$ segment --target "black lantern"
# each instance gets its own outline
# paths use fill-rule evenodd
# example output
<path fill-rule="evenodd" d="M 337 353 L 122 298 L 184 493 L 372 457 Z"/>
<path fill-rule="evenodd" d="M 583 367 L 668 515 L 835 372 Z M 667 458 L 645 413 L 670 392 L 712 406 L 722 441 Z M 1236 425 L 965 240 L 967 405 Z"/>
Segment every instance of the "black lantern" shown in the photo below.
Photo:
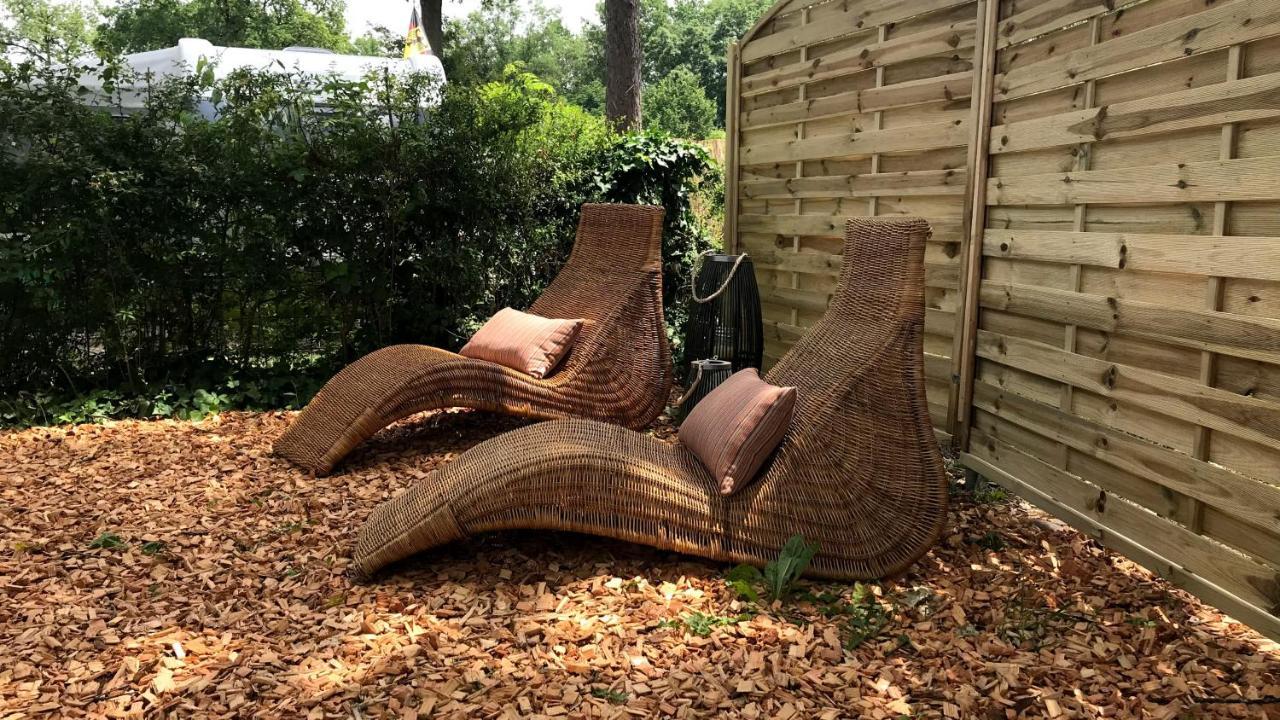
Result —
<path fill-rule="evenodd" d="M 708 254 L 703 255 L 701 264 L 693 280 L 693 303 L 685 344 L 685 357 L 691 361 L 713 359 L 728 361 L 734 372 L 750 367 L 760 368 L 763 360 L 763 336 L 760 297 L 752 262 L 747 255 Z"/>
<path fill-rule="evenodd" d="M 733 371 L 731 365 L 728 361 L 712 359 L 693 360 L 690 367 L 692 376 L 688 390 L 674 405 L 678 410 L 676 417 L 687 417 L 688 412 L 713 390 L 729 378 Z"/>

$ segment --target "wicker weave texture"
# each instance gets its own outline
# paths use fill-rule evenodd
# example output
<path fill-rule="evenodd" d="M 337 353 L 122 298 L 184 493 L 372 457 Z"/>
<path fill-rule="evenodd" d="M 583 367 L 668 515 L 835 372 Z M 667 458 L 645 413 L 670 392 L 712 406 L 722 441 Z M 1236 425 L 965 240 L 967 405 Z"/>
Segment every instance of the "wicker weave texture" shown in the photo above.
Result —
<path fill-rule="evenodd" d="M 373 352 L 342 370 L 328 382 L 275 444 L 274 451 L 305 469 L 323 476 L 365 439 L 396 420 L 421 411 L 446 407 L 467 407 L 542 419 L 581 417 L 638 428 L 648 425 L 665 407 L 672 382 L 671 354 L 665 331 L 662 302 L 661 247 L 663 208 L 651 206 L 590 204 L 583 207 L 574 247 L 564 268 L 530 309 L 532 313 L 551 318 L 582 318 L 586 321 L 569 355 L 549 378 L 539 380 L 497 364 L 422 345 L 397 345 Z"/>
<path fill-rule="evenodd" d="M 799 388 L 792 428 L 755 483 L 733 496 L 721 496 L 712 477 L 687 448 L 616 426 L 584 420 L 562 420 L 523 428 L 485 441 L 376 509 L 359 533 L 352 567 L 357 575 L 368 575 L 397 560 L 445 542 L 486 531 L 515 528 L 568 530 L 608 536 L 719 560 L 762 564 L 773 558 L 791 534 L 800 533 L 820 545 L 810 573 L 834 578 L 863 579 L 897 575 L 925 553 L 941 534 L 946 513 L 947 494 L 943 464 L 927 412 L 922 367 L 924 242 L 930 231 L 923 220 L 865 218 L 848 223 L 840 282 L 826 315 L 767 376 L 770 382 Z"/>

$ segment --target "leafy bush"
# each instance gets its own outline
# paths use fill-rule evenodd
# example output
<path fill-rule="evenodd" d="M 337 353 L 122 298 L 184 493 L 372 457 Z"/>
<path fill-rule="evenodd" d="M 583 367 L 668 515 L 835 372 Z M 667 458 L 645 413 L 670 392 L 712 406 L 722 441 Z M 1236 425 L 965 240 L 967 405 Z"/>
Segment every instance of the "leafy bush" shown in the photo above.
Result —
<path fill-rule="evenodd" d="M 534 76 L 511 69 L 501 81 L 477 88 L 435 87 L 428 78 L 373 74 L 356 83 L 325 77 L 238 72 L 217 83 L 207 67 L 184 79 L 125 78 L 118 67 L 66 68 L 0 61 L 0 219 L 0 423 L 87 421 L 130 415 L 198 415 L 232 407 L 299 406 L 340 366 L 378 347 L 406 341 L 457 348 L 477 325 L 502 306 L 527 306 L 567 258 L 582 201 L 653 202 L 667 206 L 664 248 L 669 319 L 678 338 L 687 293 L 689 260 L 709 242 L 689 209 L 697 180 L 716 176 L 703 149 L 661 137 L 613 136 L 601 120 L 565 103 Z M 112 97 L 105 108 L 86 107 L 83 72 L 97 74 Z M 145 92 L 146 108 L 128 113 L 112 107 L 132 85 Z M 220 116 L 210 121 L 197 112 L 203 102 L 218 106 Z"/>
<path fill-rule="evenodd" d="M 622 137 L 607 149 L 594 183 L 598 197 L 607 202 L 645 203 L 664 206 L 663 270 L 664 307 L 676 368 L 682 367 L 685 361 L 682 345 L 691 296 L 693 263 L 698 255 L 712 246 L 708 228 L 700 221 L 694 207 L 699 185 L 717 181 L 720 176 L 719 169 L 704 148 L 698 145 L 657 135 L 633 134 Z"/>

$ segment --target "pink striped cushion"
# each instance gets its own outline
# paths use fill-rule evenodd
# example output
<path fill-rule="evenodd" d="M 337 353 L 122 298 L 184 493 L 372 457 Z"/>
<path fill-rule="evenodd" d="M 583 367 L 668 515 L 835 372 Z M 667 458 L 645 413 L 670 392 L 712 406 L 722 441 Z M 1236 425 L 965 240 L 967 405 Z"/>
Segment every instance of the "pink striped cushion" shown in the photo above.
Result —
<path fill-rule="evenodd" d="M 730 495 L 748 485 L 766 460 L 783 439 L 790 425 L 796 399 L 796 388 L 770 385 L 761 379 L 756 369 L 748 368 L 734 374 L 704 398 L 690 413 L 679 429 L 679 440 L 690 448 L 717 480 L 721 494 Z"/>
<path fill-rule="evenodd" d="M 536 378 L 545 378 L 569 352 L 583 323 L 582 319 L 549 319 L 504 307 L 478 330 L 460 352 L 463 356 L 490 361 L 525 373 Z"/>

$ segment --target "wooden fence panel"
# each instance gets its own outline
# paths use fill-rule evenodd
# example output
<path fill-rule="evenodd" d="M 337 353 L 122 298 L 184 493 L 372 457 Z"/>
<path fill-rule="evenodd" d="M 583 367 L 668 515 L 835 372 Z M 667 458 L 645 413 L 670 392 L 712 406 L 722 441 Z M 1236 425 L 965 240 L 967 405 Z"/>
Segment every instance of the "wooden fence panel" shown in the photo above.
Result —
<path fill-rule="evenodd" d="M 1270 0 L 864 0 L 819 3 L 783 0 L 730 53 L 726 243 L 754 256 L 764 301 L 767 363 L 782 355 L 824 311 L 840 267 L 840 235 L 849 216 L 919 215 L 933 223 L 934 237 L 928 248 L 925 364 L 931 413 L 941 439 L 951 439 L 963 462 L 1271 636 L 1280 637 L 1280 3 Z"/>
<path fill-rule="evenodd" d="M 978 34 L 978 0 L 868 0 L 862 3 L 794 3 L 781 5 L 738 49 L 740 81 L 729 86 L 737 149 L 727 188 L 735 209 L 725 237 L 732 248 L 752 254 L 760 281 L 766 328 L 766 364 L 773 364 L 825 310 L 840 267 L 841 240 L 846 219 L 853 216 L 916 215 L 928 217 L 935 231 L 927 252 L 926 378 L 931 415 L 942 439 L 948 439 L 953 412 L 949 406 L 965 200 L 975 44 Z"/>
<path fill-rule="evenodd" d="M 1274 66 L 1248 73 L 1245 58 L 1278 51 L 1280 8 L 1273 0 L 1141 0 L 1129 3 L 1053 2 L 1021 11 L 1007 6 L 1001 19 L 989 153 L 975 343 L 975 383 L 964 429 L 966 462 L 1189 587 L 1262 631 L 1280 634 L 1280 395 L 1273 384 L 1280 371 L 1280 300 L 1280 248 L 1275 223 L 1258 219 L 1280 209 L 1280 74 Z"/>

